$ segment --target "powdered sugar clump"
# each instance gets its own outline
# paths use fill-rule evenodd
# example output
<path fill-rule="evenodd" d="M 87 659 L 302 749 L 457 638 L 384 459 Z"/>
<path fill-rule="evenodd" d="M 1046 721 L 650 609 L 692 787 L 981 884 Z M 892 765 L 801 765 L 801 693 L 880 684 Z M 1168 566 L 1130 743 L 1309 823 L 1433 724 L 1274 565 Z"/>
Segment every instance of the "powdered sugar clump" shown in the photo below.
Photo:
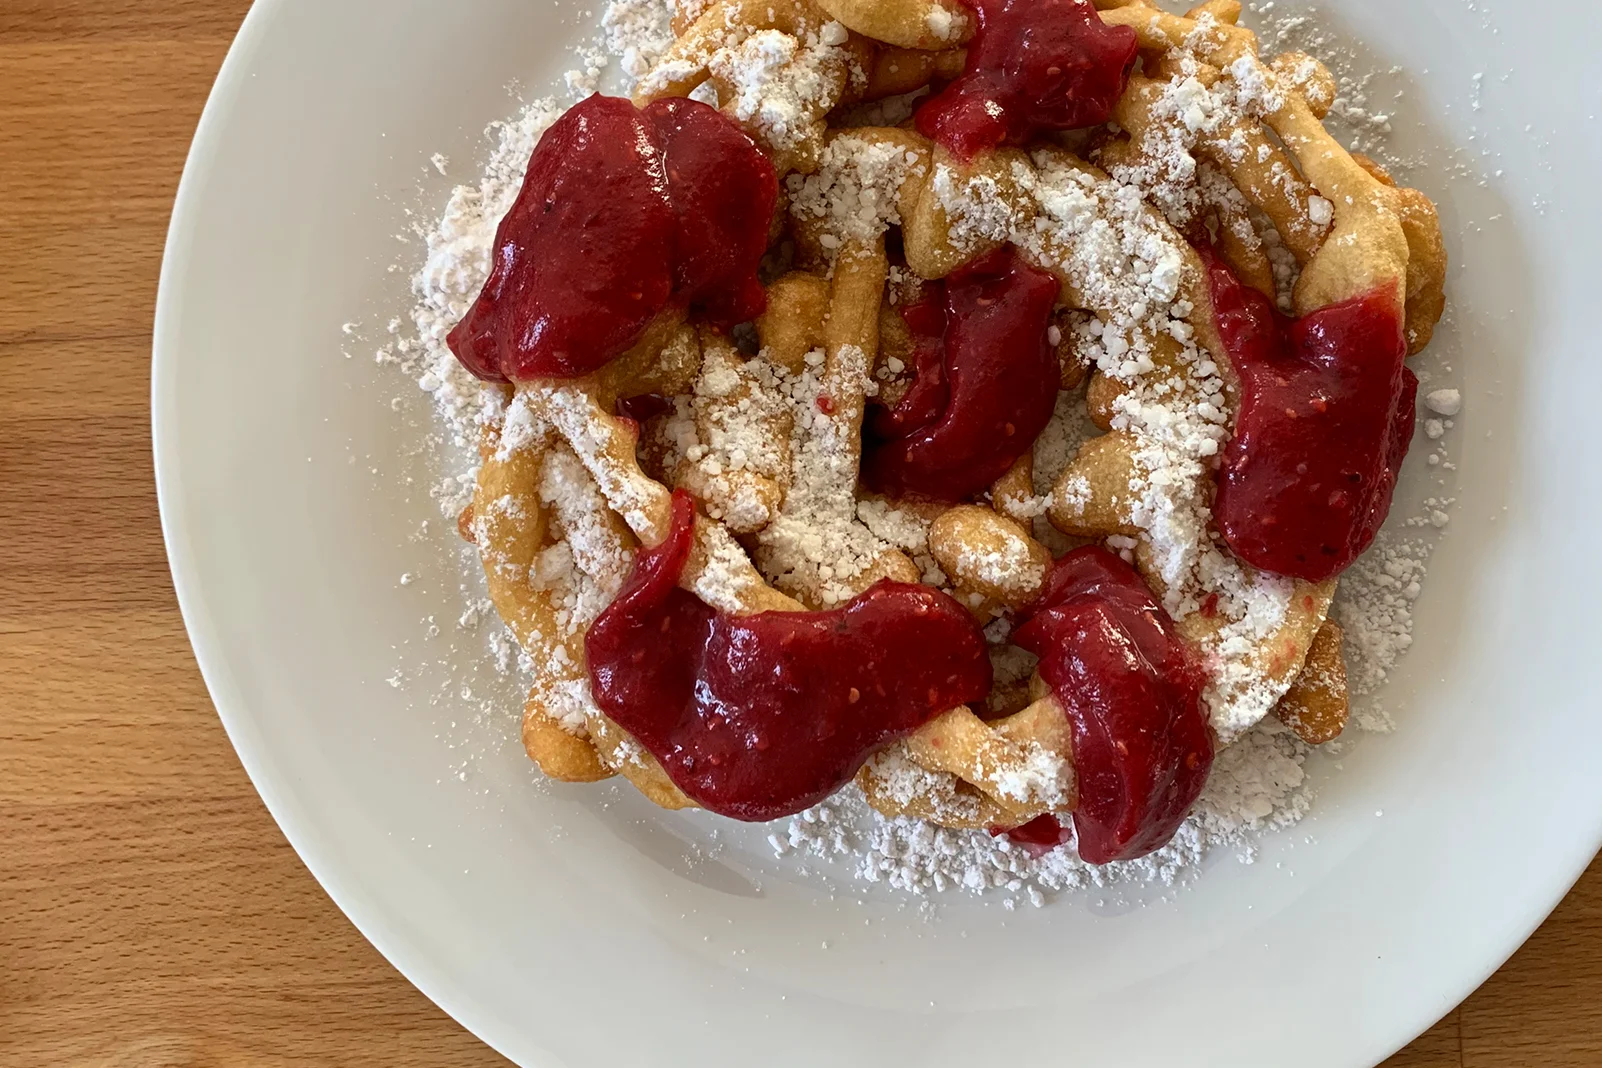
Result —
<path fill-rule="evenodd" d="M 630 79 L 636 80 L 646 74 L 673 42 L 672 11 L 669 5 L 661 0 L 614 0 L 607 6 L 601 20 L 607 52 L 618 58 L 621 68 Z"/>
<path fill-rule="evenodd" d="M 843 241 L 871 242 L 889 227 L 900 223 L 896 194 L 904 181 L 923 172 L 916 154 L 893 142 L 883 142 L 853 134 L 845 134 L 832 139 L 823 152 L 816 173 L 789 175 L 790 211 L 799 219 L 818 224 L 823 232 L 819 242 L 829 251 L 837 250 Z"/>
<path fill-rule="evenodd" d="M 733 95 L 726 108 L 741 122 L 761 131 L 767 144 L 779 149 L 794 149 L 816 133 L 813 103 L 828 94 L 835 68 L 850 65 L 851 55 L 843 48 L 849 37 L 841 23 L 831 21 L 804 39 L 770 29 L 758 31 L 714 52 L 707 65 L 711 73 L 729 85 Z"/>

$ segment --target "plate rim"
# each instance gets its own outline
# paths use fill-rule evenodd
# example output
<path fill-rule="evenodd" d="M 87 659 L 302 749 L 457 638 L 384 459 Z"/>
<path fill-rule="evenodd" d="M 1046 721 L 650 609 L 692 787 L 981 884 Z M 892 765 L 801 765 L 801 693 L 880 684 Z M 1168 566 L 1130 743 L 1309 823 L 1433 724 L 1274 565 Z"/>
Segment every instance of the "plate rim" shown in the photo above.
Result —
<path fill-rule="evenodd" d="M 314 835 L 289 816 L 274 780 L 243 736 L 241 714 L 218 693 L 226 693 L 224 654 L 207 628 L 199 576 L 186 552 L 175 487 L 178 450 L 170 439 L 176 406 L 176 354 L 176 337 L 195 208 L 231 97 L 249 75 L 249 64 L 270 20 L 288 0 L 255 0 L 239 26 L 209 91 L 187 153 L 164 240 L 153 319 L 150 400 L 152 458 L 164 550 L 184 628 L 209 697 L 230 744 L 257 795 L 296 856 L 344 917 L 396 972 L 461 1027 L 510 1062 L 521 1063 L 508 1046 L 497 1042 L 469 999 L 458 998 L 445 978 L 411 944 L 380 930 L 355 891 L 343 885 L 335 864 L 314 840 Z"/>
<path fill-rule="evenodd" d="M 510 1035 L 498 1042 L 493 1019 L 484 1016 L 472 999 L 455 993 L 451 982 L 424 953 L 398 933 L 382 930 L 365 897 L 339 874 L 339 863 L 317 842 L 315 832 L 292 817 L 278 785 L 245 735 L 245 715 L 228 677 L 226 655 L 209 623 L 206 598 L 187 544 L 177 486 L 178 450 L 172 439 L 177 407 L 178 336 L 197 207 L 232 99 L 250 74 L 250 65 L 270 23 L 290 0 L 256 0 L 244 17 L 210 89 L 187 153 L 164 241 L 152 329 L 151 402 L 151 448 L 163 545 L 184 627 L 214 709 L 251 785 L 306 869 L 358 932 L 401 976 L 473 1036 L 513 1063 L 535 1063 L 513 1056 Z M 1507 963 L 1567 896 L 1602 847 L 1602 826 L 1599 822 L 1588 848 L 1576 850 L 1577 861 L 1552 871 L 1551 892 L 1485 959 L 1486 963 L 1443 992 L 1451 1001 L 1441 1012 L 1421 1003 L 1414 1030 L 1397 1038 L 1381 1037 L 1370 1043 L 1377 1064 L 1404 1048 L 1459 1006 Z"/>

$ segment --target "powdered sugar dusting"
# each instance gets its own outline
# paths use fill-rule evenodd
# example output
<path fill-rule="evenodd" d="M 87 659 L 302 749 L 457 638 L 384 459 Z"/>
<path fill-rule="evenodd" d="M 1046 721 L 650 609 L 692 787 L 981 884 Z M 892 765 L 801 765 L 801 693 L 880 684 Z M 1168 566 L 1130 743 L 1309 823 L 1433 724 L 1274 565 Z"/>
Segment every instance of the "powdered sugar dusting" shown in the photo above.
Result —
<path fill-rule="evenodd" d="M 415 300 L 410 317 L 415 334 L 399 338 L 378 352 L 379 362 L 394 362 L 432 398 L 436 414 L 451 444 L 459 448 L 476 447 L 480 426 L 499 418 L 504 394 L 485 387 L 454 358 L 445 338 L 472 305 L 490 272 L 494 233 L 520 191 L 527 163 L 539 138 L 560 115 L 560 109 L 549 98 L 532 102 L 513 120 L 491 123 L 485 135 L 495 144 L 478 185 L 457 185 L 436 224 L 423 233 L 427 254 L 411 283 Z M 444 514 L 453 519 L 468 502 L 475 469 L 448 476 L 434 489 Z M 394 321 L 390 331 L 398 332 L 401 321 Z"/>
<path fill-rule="evenodd" d="M 1244 567 L 1215 543 L 1211 535 L 1210 464 L 1229 434 L 1230 409 L 1221 372 L 1197 343 L 1189 317 L 1197 310 L 1180 292 L 1185 261 L 1178 236 L 1151 211 L 1138 186 L 1103 177 L 1058 152 L 1039 152 L 1030 166 L 1015 163 L 1010 178 L 1023 200 L 1006 195 L 994 175 L 969 175 L 939 166 L 932 185 L 962 246 L 1007 240 L 1065 278 L 1099 316 L 1082 324 L 1084 351 L 1091 353 L 1099 370 L 1125 387 L 1115 406 L 1112 429 L 1132 435 L 1135 474 L 1130 483 L 1129 520 L 1143 532 L 1144 560 L 1163 587 L 1164 606 L 1176 620 L 1195 614 L 1207 600 L 1223 623 L 1197 636 L 1213 670 L 1204 697 L 1215 729 L 1226 744 L 1264 718 L 1291 682 L 1271 674 L 1259 653 L 1285 623 L 1294 584 Z M 1072 508 L 1074 483 L 1061 504 Z"/>
<path fill-rule="evenodd" d="M 775 392 L 792 404 L 792 477 L 783 507 L 772 523 L 758 534 L 754 560 L 772 585 L 800 599 L 826 607 L 849 600 L 862 586 L 860 580 L 891 547 L 858 518 L 855 497 L 860 455 L 853 429 L 834 403 L 820 403 L 823 399 L 865 394 L 870 381 L 864 352 L 853 346 L 844 346 L 832 361 L 820 350 L 809 354 L 801 374 L 792 376 L 773 368 Z"/>
<path fill-rule="evenodd" d="M 814 102 L 826 96 L 833 81 L 832 71 L 850 65 L 850 54 L 843 48 L 848 34 L 839 22 L 829 22 L 804 39 L 769 29 L 750 34 L 713 53 L 708 69 L 733 90 L 727 109 L 741 121 L 762 132 L 765 143 L 779 149 L 795 149 L 817 133 Z"/>
<path fill-rule="evenodd" d="M 849 133 L 832 139 L 823 151 L 817 173 L 807 175 L 793 174 L 787 179 L 792 211 L 799 219 L 816 221 L 824 231 L 820 242 L 831 252 L 847 240 L 868 243 L 900 221 L 896 199 L 898 189 L 909 176 L 920 174 L 922 165 L 916 154 L 899 145 Z"/>
<path fill-rule="evenodd" d="M 1245 863 L 1255 859 L 1257 835 L 1297 823 L 1308 810 L 1313 799 L 1304 766 L 1309 749 L 1278 723 L 1270 720 L 1219 755 L 1203 797 L 1170 843 L 1151 855 L 1135 861 L 1098 866 L 1084 863 L 1070 847 L 1057 848 L 1041 856 L 1015 845 L 1004 836 L 949 830 L 916 820 L 878 818 L 853 788 L 791 820 L 784 832 L 769 839 L 777 855 L 824 859 L 865 881 L 920 895 L 954 890 L 975 893 L 999 891 L 1040 906 L 1048 893 L 1093 888 L 1153 885 L 1176 886 L 1197 875 L 1203 862 L 1215 852 L 1232 853 Z"/>
<path fill-rule="evenodd" d="M 1367 730 L 1390 730 L 1393 724 L 1387 712 L 1373 697 L 1412 642 L 1413 618 L 1412 607 L 1422 591 L 1421 585 L 1433 544 L 1420 537 L 1404 537 L 1385 529 L 1371 548 L 1347 572 L 1330 614 L 1344 629 L 1348 685 L 1356 724 Z"/>
<path fill-rule="evenodd" d="M 606 6 L 602 19 L 606 50 L 618 59 L 621 68 L 629 79 L 634 80 L 644 76 L 673 42 L 671 6 L 661 0 L 614 0 Z"/>
<path fill-rule="evenodd" d="M 1235 642 L 1245 648 L 1279 624 L 1290 596 L 1283 580 L 1249 575 L 1207 540 L 1203 469 L 1227 433 L 1220 377 L 1190 335 L 1177 258 L 1145 221 L 1142 192 L 1170 218 L 1184 218 L 1210 195 L 1207 165 L 1190 172 L 1172 151 L 1173 168 L 1101 178 L 1037 156 L 1036 173 L 1013 176 L 1033 197 L 1043 224 L 1022 231 L 993 188 L 938 173 L 933 188 L 955 223 L 975 240 L 1011 239 L 1042 260 L 1076 248 L 1066 267 L 1095 304 L 1123 312 L 1076 325 L 1101 371 L 1133 386 L 1119 404 L 1116 427 L 1142 434 L 1140 516 L 1171 613 L 1193 611 L 1202 591 L 1224 589 L 1227 625 L 1213 641 L 1221 655 Z M 845 876 L 911 893 L 1000 891 L 1007 906 L 1081 888 L 1184 884 L 1215 853 L 1253 860 L 1259 835 L 1297 823 L 1313 802 L 1306 767 L 1310 750 L 1265 713 L 1278 693 L 1252 691 L 1250 673 L 1231 682 L 1227 654 L 1216 686 L 1239 685 L 1241 692 L 1211 695 L 1216 724 L 1234 743 L 1220 752 L 1204 797 L 1171 843 L 1142 861 L 1095 867 L 1064 847 L 1039 856 L 983 832 L 954 831 L 874 813 L 853 785 L 811 811 L 770 828 L 774 853 Z M 476 478 L 471 460 L 482 426 L 504 419 L 503 448 L 543 431 L 524 403 L 477 382 L 454 360 L 443 339 L 473 301 L 489 270 L 495 228 L 518 192 L 532 147 L 561 111 L 544 99 L 488 130 L 492 148 L 479 182 L 456 187 L 434 225 L 418 230 L 428 252 L 415 270 L 409 331 L 397 318 L 379 359 L 396 365 L 431 398 L 445 444 L 471 459 L 431 491 L 451 521 L 470 498 Z M 928 550 L 928 519 L 875 500 L 853 501 L 857 457 L 847 428 L 820 408 L 818 398 L 844 387 L 865 393 L 875 387 L 860 352 L 828 365 L 819 351 L 794 375 L 756 360 L 745 366 L 794 418 L 789 447 L 793 484 L 782 514 L 753 541 L 756 561 L 772 584 L 834 604 L 886 551 L 903 551 L 934 586 L 947 582 Z M 1355 726 L 1388 730 L 1390 717 L 1373 697 L 1412 640 L 1412 612 L 1445 498 L 1424 510 L 1425 531 L 1395 521 L 1345 578 L 1331 614 L 1344 628 Z M 790 180 L 791 211 L 820 221 L 825 243 L 870 238 L 899 223 L 893 192 L 920 159 L 892 145 L 838 137 L 815 174 Z M 541 497 L 561 518 L 567 539 L 533 566 L 533 582 L 570 591 L 564 621 L 582 628 L 616 587 L 595 577 L 621 574 L 627 554 L 578 508 L 599 493 L 582 448 L 546 465 Z M 810 40 L 754 33 L 732 35 L 721 78 L 737 93 L 729 108 L 780 144 L 806 133 L 799 110 L 788 134 L 785 96 L 805 89 L 809 58 L 836 63 L 843 36 L 828 27 Z M 611 62 L 629 79 L 644 78 L 672 41 L 667 0 L 612 0 L 602 17 L 599 43 L 580 50 L 576 90 L 586 91 Z M 1035 452 L 1034 497 L 1016 505 L 1048 547 L 1061 552 L 1065 540 L 1043 518 L 1048 506 L 1087 502 L 1091 487 L 1072 482 L 1053 490 L 1080 443 L 1095 434 L 1079 397 L 1065 393 Z M 1247 68 L 1216 84 L 1182 82 L 1161 104 L 1183 118 L 1178 151 L 1272 104 Z M 1389 118 L 1364 95 L 1368 81 L 1337 68 L 1342 94 L 1333 110 L 1371 154 L 1381 148 Z M 680 450 L 698 446 L 721 467 L 772 470 L 782 457 L 727 422 L 711 442 L 685 436 Z M 1201 405 L 1172 405 L 1156 385 L 1147 337 L 1174 339 Z M 736 581 L 751 568 L 742 545 L 717 526 L 708 572 Z M 489 639 L 493 669 L 525 678 L 532 666 L 497 622 Z M 550 702 L 566 725 L 576 728 L 594 707 L 583 684 L 569 680 Z M 989 627 L 1001 680 L 1023 683 L 1033 658 L 1005 655 L 1006 619 Z M 580 445 L 595 428 L 575 397 L 556 396 L 550 409 Z M 496 617 L 475 577 L 468 580 L 459 627 L 469 631 Z M 1313 25 L 1287 18 L 1277 26 L 1281 39 L 1325 42 Z M 1433 419 L 1431 466 L 1451 469 L 1442 439 L 1452 422 Z M 643 484 L 603 487 L 615 501 L 662 492 Z M 1457 415 L 1461 396 L 1438 388 L 1431 408 Z M 1307 205 L 1313 224 L 1326 225 L 1332 207 L 1315 196 Z M 481 718 L 515 725 L 519 709 L 496 707 Z M 1287 280 L 1295 262 L 1271 246 L 1266 251 Z M 1244 714 L 1219 722 L 1216 710 L 1228 707 Z M 404 666 L 390 684 L 406 685 Z M 1019 780 L 1020 795 L 1039 786 Z"/>

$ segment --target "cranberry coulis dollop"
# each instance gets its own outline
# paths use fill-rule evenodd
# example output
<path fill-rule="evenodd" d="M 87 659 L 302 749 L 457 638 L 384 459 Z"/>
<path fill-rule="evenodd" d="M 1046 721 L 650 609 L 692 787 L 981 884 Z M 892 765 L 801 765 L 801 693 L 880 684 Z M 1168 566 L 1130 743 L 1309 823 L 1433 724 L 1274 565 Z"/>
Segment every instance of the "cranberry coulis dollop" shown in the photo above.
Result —
<path fill-rule="evenodd" d="M 651 752 L 682 791 L 710 811 L 741 820 L 762 821 L 789 815 L 815 804 L 845 784 L 876 749 L 907 735 L 951 707 L 985 699 L 993 678 L 984 638 L 970 615 L 951 597 L 923 586 L 880 582 L 839 609 L 814 612 L 773 612 L 741 617 L 719 613 L 677 585 L 693 544 L 694 504 L 681 490 L 674 495 L 672 532 L 661 545 L 640 551 L 624 588 L 587 631 L 586 648 L 592 692 L 599 708 Z"/>
<path fill-rule="evenodd" d="M 1240 283 L 1223 262 L 1207 256 L 1217 326 L 1241 385 L 1234 435 L 1224 450 L 1214 509 L 1216 523 L 1232 551 L 1245 562 L 1264 570 L 1317 582 L 1341 573 L 1370 545 L 1389 511 L 1397 477 L 1413 435 L 1418 378 L 1408 369 L 1401 311 L 1394 297 L 1382 290 L 1326 307 L 1295 321 L 1281 315 L 1265 295 Z"/>
<path fill-rule="evenodd" d="M 914 341 L 915 381 L 894 408 L 873 407 L 864 435 L 863 478 L 870 487 L 893 496 L 912 494 L 953 502 L 983 492 L 1029 449 L 1052 417 L 1060 380 L 1058 359 L 1046 336 L 1060 287 L 1052 275 L 1026 264 L 1009 245 L 957 270 L 944 282 L 927 285 L 922 299 L 901 309 Z"/>
<path fill-rule="evenodd" d="M 1137 55 L 1136 34 L 1127 27 L 1109 27 L 1103 23 L 1089 0 L 962 0 L 977 15 L 978 29 L 969 47 L 964 73 L 921 107 L 914 118 L 918 130 L 965 160 L 984 150 L 1004 144 L 1024 144 L 1040 131 L 1064 130 L 1099 125 L 1107 121 L 1122 92 Z"/>
<path fill-rule="evenodd" d="M 1168 842 L 1205 785 L 1214 755 L 1213 737 L 1200 699 L 1206 676 L 1135 569 L 1105 549 L 1087 546 L 1061 557 L 1048 575 L 1042 596 L 1026 612 L 1011 640 L 1041 658 L 1037 669 L 1065 710 L 1071 729 L 1073 758 L 1078 784 L 1078 806 L 1073 815 L 1079 854 L 1088 863 L 1100 864 L 1144 856 Z M 1025 825 L 1025 837 L 1051 830 Z"/>
<path fill-rule="evenodd" d="M 777 195 L 777 179 L 771 163 L 744 132 L 714 108 L 687 99 L 661 99 L 639 110 L 627 99 L 594 95 L 567 111 L 538 141 L 520 194 L 497 231 L 492 270 L 479 298 L 447 339 L 454 353 L 474 375 L 492 381 L 581 376 L 595 371 L 633 346 L 654 318 L 672 305 L 693 309 L 715 325 L 728 327 L 754 318 L 766 305 L 756 268 L 766 248 Z"/>

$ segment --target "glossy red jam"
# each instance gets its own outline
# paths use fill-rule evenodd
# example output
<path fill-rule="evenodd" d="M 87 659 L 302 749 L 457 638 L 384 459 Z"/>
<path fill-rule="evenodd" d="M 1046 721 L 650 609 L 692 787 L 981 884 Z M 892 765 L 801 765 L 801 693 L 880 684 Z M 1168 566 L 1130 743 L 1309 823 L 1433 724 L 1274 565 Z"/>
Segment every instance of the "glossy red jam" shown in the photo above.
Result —
<path fill-rule="evenodd" d="M 914 494 L 952 502 L 982 493 L 1030 448 L 1052 416 L 1060 380 L 1059 362 L 1046 337 L 1060 286 L 1054 277 L 1027 264 L 1008 246 L 956 271 L 944 283 L 927 286 L 924 299 L 901 312 L 915 340 L 915 381 L 895 408 L 875 407 L 869 421 L 864 445 L 863 478 L 872 488 L 894 496 Z"/>
<path fill-rule="evenodd" d="M 988 830 L 992 836 L 1007 838 L 1033 856 L 1040 857 L 1070 840 L 1069 833 L 1055 816 L 1047 813 L 1019 826 L 1010 828 L 994 827 Z"/>
<path fill-rule="evenodd" d="M 673 406 L 671 401 L 659 394 L 652 393 L 633 396 L 618 399 L 615 405 L 616 414 L 637 424 L 641 424 L 656 416 L 672 410 Z"/>
<path fill-rule="evenodd" d="M 815 804 L 845 784 L 876 749 L 909 734 L 951 707 L 985 699 L 991 685 L 991 668 L 983 636 L 969 614 L 949 596 L 922 586 L 881 582 L 840 609 L 826 612 L 767 613 L 738 618 L 719 613 L 676 585 L 692 546 L 694 505 L 682 490 L 674 495 L 672 533 L 659 547 L 641 551 L 624 589 L 591 627 L 585 640 L 591 683 L 597 705 L 655 756 L 678 787 L 708 810 L 741 820 L 762 821 L 789 815 Z"/>
<path fill-rule="evenodd" d="M 917 129 L 964 159 L 1002 144 L 1024 144 L 1040 131 L 1067 130 L 1106 123 L 1122 93 L 1137 55 L 1136 34 L 1127 27 L 1109 27 L 1103 23 L 1089 0 L 962 0 L 977 13 L 978 29 L 969 47 L 964 73 L 919 109 L 915 119 Z"/>
<path fill-rule="evenodd" d="M 1418 379 L 1406 365 L 1402 314 L 1391 296 L 1381 291 L 1328 307 L 1295 321 L 1282 316 L 1260 292 L 1242 285 L 1222 262 L 1209 263 L 1212 294 L 1219 330 L 1242 387 L 1234 435 L 1224 451 L 1214 508 L 1216 524 L 1235 555 L 1257 568 L 1316 582 L 1341 573 L 1370 545 L 1389 511 L 1397 477 L 1413 436 Z"/>
<path fill-rule="evenodd" d="M 713 108 L 688 100 L 668 99 L 637 110 L 629 100 L 596 95 L 571 108 L 539 139 L 520 195 L 498 229 L 492 271 L 478 299 L 447 339 L 455 355 L 479 378 L 496 381 L 579 376 L 593 372 L 632 347 L 656 316 L 672 305 L 695 309 L 714 325 L 729 326 L 754 318 L 766 305 L 756 268 L 764 253 L 777 196 L 777 179 L 770 161 L 739 128 Z"/>
<path fill-rule="evenodd" d="M 1098 864 L 1141 857 L 1168 843 L 1205 785 L 1214 755 L 1212 734 L 1200 699 L 1205 675 L 1136 571 L 1109 551 L 1090 545 L 1063 556 L 1048 575 L 1044 593 L 1012 636 L 1015 644 L 1040 656 L 1039 673 L 1063 706 L 1070 724 L 1079 797 L 1073 821 L 1081 859 Z"/>

